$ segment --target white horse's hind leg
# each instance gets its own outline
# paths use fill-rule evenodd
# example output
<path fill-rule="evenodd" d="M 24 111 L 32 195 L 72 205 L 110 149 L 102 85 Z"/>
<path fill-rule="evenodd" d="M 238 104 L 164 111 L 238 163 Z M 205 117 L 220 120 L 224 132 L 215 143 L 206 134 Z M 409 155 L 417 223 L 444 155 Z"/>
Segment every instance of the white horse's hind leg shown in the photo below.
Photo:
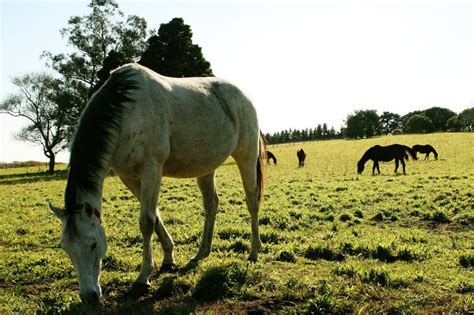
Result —
<path fill-rule="evenodd" d="M 236 156 L 234 157 L 239 168 L 246 197 L 246 202 L 251 218 L 251 229 L 252 235 L 251 248 L 248 260 L 257 262 L 259 250 L 262 248 L 259 231 L 258 212 L 259 214 L 259 192 L 257 182 L 257 169 L 256 171 L 257 156 L 250 157 L 246 156 L 245 158 Z"/>
<path fill-rule="evenodd" d="M 157 219 L 155 225 L 155 231 L 157 234 L 163 250 L 164 255 L 161 268 L 162 271 L 171 270 L 175 269 L 175 262 L 173 252 L 174 247 L 174 243 L 170 235 L 166 229 L 158 211 L 157 214 Z"/>
<path fill-rule="evenodd" d="M 219 201 L 216 191 L 215 184 L 215 171 L 203 177 L 197 178 L 197 183 L 200 190 L 203 198 L 203 202 L 205 213 L 205 220 L 201 244 L 198 253 L 191 260 L 197 261 L 209 256 L 211 249 L 215 220 Z"/>

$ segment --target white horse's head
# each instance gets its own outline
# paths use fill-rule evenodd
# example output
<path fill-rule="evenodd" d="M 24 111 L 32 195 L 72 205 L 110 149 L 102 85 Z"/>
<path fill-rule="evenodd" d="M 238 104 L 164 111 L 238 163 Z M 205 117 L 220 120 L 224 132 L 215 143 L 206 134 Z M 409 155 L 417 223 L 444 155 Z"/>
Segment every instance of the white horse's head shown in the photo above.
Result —
<path fill-rule="evenodd" d="M 72 261 L 78 277 L 79 285 L 79 293 L 82 301 L 87 303 L 98 302 L 101 295 L 101 289 L 99 283 L 99 278 L 101 261 L 106 252 L 107 246 L 105 231 L 101 224 L 99 211 L 87 203 L 75 210 L 66 210 L 50 205 L 51 210 L 60 218 L 63 224 L 61 239 L 61 246 L 69 256 Z"/>

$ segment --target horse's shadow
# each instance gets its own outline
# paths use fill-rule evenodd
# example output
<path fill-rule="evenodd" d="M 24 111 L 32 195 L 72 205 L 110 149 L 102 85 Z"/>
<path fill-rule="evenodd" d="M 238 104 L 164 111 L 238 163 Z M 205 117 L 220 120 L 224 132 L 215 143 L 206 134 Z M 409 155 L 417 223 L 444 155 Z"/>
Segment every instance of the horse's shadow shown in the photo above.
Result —
<path fill-rule="evenodd" d="M 199 304 L 188 294 L 192 289 L 191 285 L 185 282 L 179 281 L 179 277 L 186 274 L 195 269 L 199 265 L 196 263 L 189 263 L 173 273 L 161 273 L 157 272 L 153 278 L 153 286 L 145 292 L 133 292 L 134 288 L 133 282 L 129 282 L 121 283 L 120 286 L 115 283 L 111 283 L 103 285 L 103 301 L 98 304 L 88 304 L 82 303 L 72 304 L 65 313 L 70 314 L 145 314 L 168 313 L 173 314 L 177 313 L 182 314 L 187 314 L 194 313 Z M 116 291 L 122 291 L 115 295 Z"/>
<path fill-rule="evenodd" d="M 132 282 L 126 284 L 128 289 L 117 296 L 113 299 L 120 302 L 111 309 L 109 308 L 106 312 L 119 313 L 147 314 L 156 313 L 156 306 L 161 301 L 167 300 L 169 305 L 162 306 L 173 314 L 177 310 L 181 313 L 192 313 L 196 307 L 196 302 L 190 297 L 186 295 L 193 289 L 191 285 L 181 281 L 179 277 L 185 275 L 194 270 L 198 267 L 199 263 L 195 261 L 190 261 L 189 263 L 171 272 L 166 272 L 158 271 L 152 276 L 153 282 L 153 286 L 149 287 L 145 290 L 136 288 Z M 116 290 L 116 287 L 109 288 L 105 286 L 105 292 Z M 163 308 L 159 313 L 166 312 Z M 106 295 L 105 299 L 109 298 Z"/>

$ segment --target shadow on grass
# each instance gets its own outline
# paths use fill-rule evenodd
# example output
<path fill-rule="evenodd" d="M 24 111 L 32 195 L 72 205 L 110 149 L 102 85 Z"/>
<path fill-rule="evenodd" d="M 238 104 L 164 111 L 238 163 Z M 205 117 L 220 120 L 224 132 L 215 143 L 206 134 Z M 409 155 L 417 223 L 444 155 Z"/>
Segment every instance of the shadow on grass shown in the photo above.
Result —
<path fill-rule="evenodd" d="M 60 180 L 66 180 L 68 176 L 68 170 L 66 169 L 64 170 L 58 170 L 53 174 L 48 173 L 50 172 L 44 171 L 32 172 L 0 175 L 0 185 L 9 185 L 24 184 L 40 182 L 46 182 Z M 110 170 L 106 177 L 115 176 L 114 170 Z"/>
<path fill-rule="evenodd" d="M 28 173 L 12 174 L 0 175 L 0 185 L 13 185 L 20 184 L 33 183 L 43 181 L 48 181 L 63 180 L 67 178 L 68 170 L 58 170 L 53 174 L 51 174 L 46 171 L 34 172 Z"/>
<path fill-rule="evenodd" d="M 158 286 L 140 296 L 136 296 L 129 294 L 133 285 L 132 283 L 122 283 L 118 287 L 116 283 L 110 287 L 104 286 L 105 292 L 118 291 L 118 295 L 114 296 L 105 293 L 101 304 L 91 304 L 79 303 L 71 304 L 68 309 L 62 311 L 66 314 L 161 314 L 190 314 L 195 312 L 198 304 L 191 296 L 185 294 L 191 290 L 191 285 L 184 284 L 180 282 L 177 276 L 166 276 L 159 281 Z"/>

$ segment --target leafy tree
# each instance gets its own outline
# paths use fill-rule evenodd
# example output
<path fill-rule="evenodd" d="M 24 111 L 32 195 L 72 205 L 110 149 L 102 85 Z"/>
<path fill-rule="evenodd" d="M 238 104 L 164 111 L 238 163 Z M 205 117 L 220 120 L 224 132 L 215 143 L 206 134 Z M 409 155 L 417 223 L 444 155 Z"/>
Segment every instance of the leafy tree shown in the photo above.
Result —
<path fill-rule="evenodd" d="M 403 128 L 403 131 L 409 133 L 423 133 L 432 132 L 433 130 L 433 125 L 431 119 L 426 116 L 422 114 L 417 114 L 412 116 L 411 116 L 406 123 Z"/>
<path fill-rule="evenodd" d="M 415 115 L 423 115 L 427 117 L 431 120 L 432 126 L 431 130 L 424 132 L 442 131 L 446 131 L 446 124 L 448 119 L 452 117 L 455 113 L 449 109 L 438 107 L 432 107 L 422 111 L 414 111 L 409 113 L 402 117 L 402 125 L 405 126 L 410 118 Z"/>
<path fill-rule="evenodd" d="M 353 138 L 359 138 L 370 137 L 381 134 L 381 127 L 378 114 L 377 115 L 376 110 L 359 110 L 354 113 L 347 116 L 346 122 L 345 133 L 346 137 Z"/>
<path fill-rule="evenodd" d="M 13 84 L 18 88 L 19 92 L 9 96 L 0 105 L 0 113 L 8 114 L 15 117 L 22 117 L 30 123 L 20 131 L 15 137 L 19 140 L 41 145 L 45 156 L 49 159 L 49 172 L 54 174 L 55 158 L 58 152 L 65 148 L 67 141 L 73 131 L 68 124 L 69 120 L 68 115 L 71 111 L 69 102 L 63 102 L 63 97 L 62 93 L 70 88 L 64 82 L 46 74 L 30 74 L 22 77 L 13 79 Z"/>
<path fill-rule="evenodd" d="M 401 116 L 398 114 L 386 111 L 381 114 L 379 118 L 382 130 L 382 134 L 386 134 L 384 135 L 390 134 L 393 130 L 401 128 L 402 124 L 401 120 Z"/>
<path fill-rule="evenodd" d="M 452 111 L 446 108 L 438 107 L 432 107 L 423 111 L 424 115 L 430 119 L 433 125 L 433 130 L 436 131 L 445 131 L 446 129 L 446 124 L 448 120 L 449 119 L 456 114 Z"/>
<path fill-rule="evenodd" d="M 405 115 L 401 117 L 401 121 L 402 127 L 406 125 L 407 121 L 413 116 L 416 115 L 422 115 L 423 113 L 423 111 L 418 110 L 416 111 L 410 112 Z"/>
<path fill-rule="evenodd" d="M 453 131 L 460 131 L 461 127 L 461 125 L 459 121 L 459 115 L 455 115 L 448 119 L 448 120 L 446 124 L 446 130 Z"/>
<path fill-rule="evenodd" d="M 132 15 L 125 18 L 115 1 L 111 0 L 100 4 L 94 1 L 88 6 L 93 10 L 88 16 L 74 16 L 69 19 L 68 26 L 61 30 L 61 35 L 66 38 L 73 52 L 66 54 L 56 54 L 46 51 L 42 55 L 46 60 L 47 65 L 58 72 L 65 80 L 72 81 L 77 88 L 73 93 L 87 93 L 79 98 L 86 101 L 74 105 L 79 108 L 76 113 L 81 112 L 91 94 L 97 89 L 96 85 L 99 81 L 103 82 L 111 67 L 118 64 L 110 61 L 104 65 L 106 58 L 115 58 L 123 55 L 121 62 L 134 60 L 138 59 L 145 49 L 146 45 L 147 27 L 146 21 L 142 18 Z M 107 68 L 102 71 L 99 78 L 98 73 L 101 68 Z M 71 120 L 77 121 L 78 115 Z"/>
<path fill-rule="evenodd" d="M 148 39 L 148 47 L 140 59 L 139 63 L 159 73 L 167 76 L 178 77 L 207 76 L 213 76 L 210 64 L 204 57 L 200 47 L 192 42 L 192 32 L 190 26 L 184 23 L 183 18 L 173 18 L 169 23 L 161 24 L 157 34 Z"/>
<path fill-rule="evenodd" d="M 474 128 L 474 107 L 463 110 L 459 115 L 459 122 L 460 124 L 462 129 L 466 131 L 472 131 Z"/>

